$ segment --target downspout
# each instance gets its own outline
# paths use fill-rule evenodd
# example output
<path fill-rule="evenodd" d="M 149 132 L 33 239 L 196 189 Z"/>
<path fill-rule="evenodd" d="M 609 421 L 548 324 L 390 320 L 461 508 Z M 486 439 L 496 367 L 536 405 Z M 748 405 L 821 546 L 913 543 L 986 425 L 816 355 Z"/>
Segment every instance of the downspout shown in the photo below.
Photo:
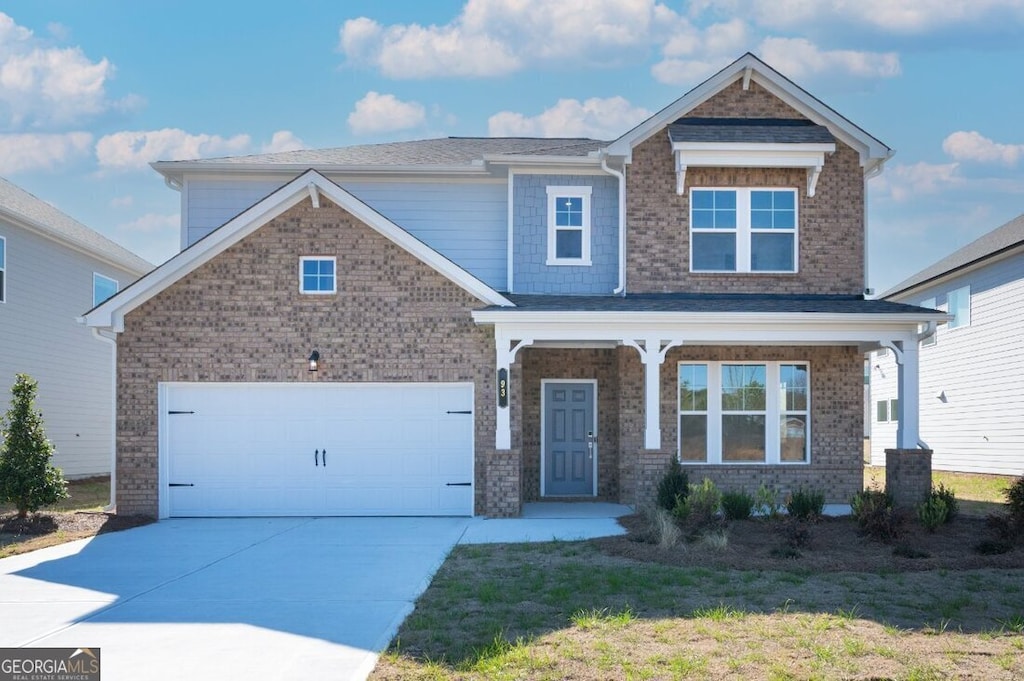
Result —
<path fill-rule="evenodd" d="M 624 171 L 618 171 L 611 168 L 607 165 L 607 157 L 603 155 L 601 159 L 601 170 L 617 178 L 619 187 L 618 192 L 618 238 L 619 242 L 618 285 L 613 291 L 613 295 L 624 295 L 626 283 L 625 276 L 626 263 L 625 248 L 626 244 L 625 235 L 625 178 Z"/>
<path fill-rule="evenodd" d="M 111 437 L 110 454 L 111 458 L 110 487 L 110 498 L 109 503 L 103 510 L 107 512 L 115 511 L 116 505 L 116 483 L 117 468 L 116 463 L 117 411 L 116 407 L 117 401 L 117 344 L 115 338 L 101 332 L 99 328 L 93 327 L 91 330 L 94 337 L 109 344 L 111 348 L 111 387 L 114 407 L 111 414 Z"/>

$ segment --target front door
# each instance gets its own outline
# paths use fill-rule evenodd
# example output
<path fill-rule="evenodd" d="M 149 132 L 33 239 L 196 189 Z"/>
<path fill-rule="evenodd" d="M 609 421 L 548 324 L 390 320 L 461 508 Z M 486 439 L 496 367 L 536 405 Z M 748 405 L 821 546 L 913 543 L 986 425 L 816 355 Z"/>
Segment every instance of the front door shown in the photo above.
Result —
<path fill-rule="evenodd" d="M 591 496 L 595 494 L 594 475 L 597 453 L 595 407 L 595 384 L 591 382 L 561 382 L 545 381 L 543 393 L 543 496 Z"/>

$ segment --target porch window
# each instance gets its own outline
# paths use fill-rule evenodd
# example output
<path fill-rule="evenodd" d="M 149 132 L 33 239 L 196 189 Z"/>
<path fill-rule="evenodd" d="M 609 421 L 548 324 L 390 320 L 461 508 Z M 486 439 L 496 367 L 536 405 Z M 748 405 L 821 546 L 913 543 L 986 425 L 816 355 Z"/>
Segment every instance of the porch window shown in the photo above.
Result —
<path fill-rule="evenodd" d="M 683 463 L 736 464 L 767 464 L 806 463 L 809 459 L 810 424 L 809 366 L 805 363 L 766 362 L 762 363 L 686 362 L 678 365 L 679 395 L 679 459 Z"/>
<path fill-rule="evenodd" d="M 549 186 L 547 190 L 548 204 L 548 234 L 547 265 L 582 265 L 587 266 L 591 264 L 590 242 L 591 220 L 591 187 Z"/>
<path fill-rule="evenodd" d="M 795 189 L 705 188 L 693 188 L 690 197 L 690 271 L 695 272 L 795 272 L 797 259 L 797 193 Z"/>

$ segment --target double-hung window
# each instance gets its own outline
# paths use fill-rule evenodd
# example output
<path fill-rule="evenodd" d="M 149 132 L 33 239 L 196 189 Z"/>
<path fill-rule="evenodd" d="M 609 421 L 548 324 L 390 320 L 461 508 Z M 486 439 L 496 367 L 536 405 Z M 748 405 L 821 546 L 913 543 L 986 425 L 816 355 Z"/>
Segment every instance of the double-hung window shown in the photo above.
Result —
<path fill-rule="evenodd" d="M 6 242 L 4 237 L 0 237 L 0 303 L 6 302 Z"/>
<path fill-rule="evenodd" d="M 797 268 L 797 193 L 796 189 L 748 188 L 692 188 L 690 197 L 690 270 L 694 272 L 795 272 Z"/>
<path fill-rule="evenodd" d="M 307 294 L 336 294 L 336 261 L 335 257 L 303 256 L 300 260 L 300 292 Z"/>
<path fill-rule="evenodd" d="M 591 265 L 590 235 L 591 229 L 591 200 L 592 188 L 581 186 L 547 186 L 548 208 L 548 230 L 547 265 Z"/>
<path fill-rule="evenodd" d="M 110 278 L 98 273 L 93 273 L 93 305 L 94 307 L 105 301 L 117 293 L 119 289 L 119 284 L 117 280 Z"/>
<path fill-rule="evenodd" d="M 678 365 L 679 393 L 679 458 L 682 463 L 752 464 L 806 463 L 809 459 L 809 366 L 804 362 L 685 362 Z"/>

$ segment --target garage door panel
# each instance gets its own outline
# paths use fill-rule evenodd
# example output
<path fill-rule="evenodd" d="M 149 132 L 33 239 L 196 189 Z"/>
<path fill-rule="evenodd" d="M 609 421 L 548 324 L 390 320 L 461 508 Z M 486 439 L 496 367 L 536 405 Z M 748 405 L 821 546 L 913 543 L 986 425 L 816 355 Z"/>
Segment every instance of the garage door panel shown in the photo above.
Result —
<path fill-rule="evenodd" d="M 472 409 L 472 384 L 171 384 L 166 387 L 165 406 L 192 414 L 161 414 L 166 482 L 195 486 L 166 488 L 170 515 L 316 515 L 339 514 L 374 515 L 472 515 L 473 487 L 448 487 L 449 483 L 473 482 L 473 414 L 447 414 Z"/>

